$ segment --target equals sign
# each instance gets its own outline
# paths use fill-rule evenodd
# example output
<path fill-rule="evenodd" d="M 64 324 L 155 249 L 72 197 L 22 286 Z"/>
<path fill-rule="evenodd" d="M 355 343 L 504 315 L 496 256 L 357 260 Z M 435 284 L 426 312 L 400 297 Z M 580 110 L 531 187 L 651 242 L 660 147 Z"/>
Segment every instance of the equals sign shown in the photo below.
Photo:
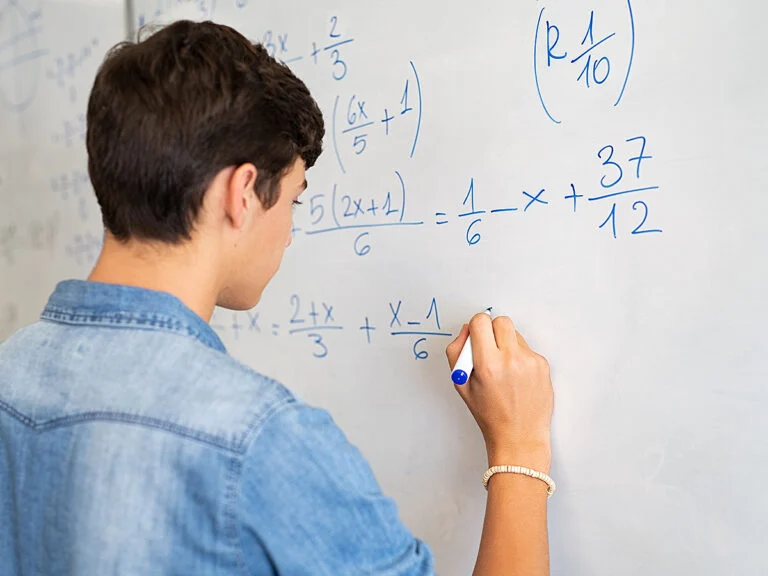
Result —
<path fill-rule="evenodd" d="M 275 336 L 279 336 L 279 324 L 272 324 L 272 330 L 273 328 L 272 334 Z"/>
<path fill-rule="evenodd" d="M 435 214 L 436 218 L 441 217 L 441 218 L 445 218 L 447 216 L 446 213 L 442 212 L 436 212 Z M 435 221 L 437 225 L 447 224 L 449 220 L 443 220 L 439 219 Z"/>

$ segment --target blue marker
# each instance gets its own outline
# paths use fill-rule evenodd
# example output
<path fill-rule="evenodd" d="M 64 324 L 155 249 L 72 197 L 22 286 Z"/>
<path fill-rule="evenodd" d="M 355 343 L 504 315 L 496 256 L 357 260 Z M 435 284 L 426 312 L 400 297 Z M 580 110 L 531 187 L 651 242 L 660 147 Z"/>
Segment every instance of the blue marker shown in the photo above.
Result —
<path fill-rule="evenodd" d="M 459 385 L 463 385 L 469 380 L 473 367 L 473 358 L 471 342 L 471 338 L 468 336 L 458 358 L 451 375 L 451 378 L 454 384 Z M 491 316 L 492 307 L 488 307 L 484 312 Z"/>

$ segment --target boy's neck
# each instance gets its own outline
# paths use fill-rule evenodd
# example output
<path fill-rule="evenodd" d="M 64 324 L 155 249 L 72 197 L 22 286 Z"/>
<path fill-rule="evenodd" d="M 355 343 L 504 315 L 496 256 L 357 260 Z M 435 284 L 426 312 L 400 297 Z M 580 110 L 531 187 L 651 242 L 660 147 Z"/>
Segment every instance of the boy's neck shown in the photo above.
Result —
<path fill-rule="evenodd" d="M 207 322 L 211 320 L 218 292 L 216 263 L 201 246 L 188 242 L 178 245 L 151 243 L 132 240 L 121 243 L 107 232 L 100 256 L 88 278 L 91 281 L 132 286 L 169 293 L 180 299 L 183 303 Z"/>

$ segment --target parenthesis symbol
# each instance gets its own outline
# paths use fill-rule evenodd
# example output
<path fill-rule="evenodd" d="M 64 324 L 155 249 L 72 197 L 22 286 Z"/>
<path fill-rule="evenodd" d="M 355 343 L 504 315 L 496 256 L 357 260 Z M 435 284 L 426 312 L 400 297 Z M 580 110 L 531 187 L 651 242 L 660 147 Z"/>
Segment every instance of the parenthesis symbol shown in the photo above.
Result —
<path fill-rule="evenodd" d="M 341 159 L 340 154 L 337 143 L 336 128 L 336 121 L 337 111 L 340 95 L 337 95 L 334 104 L 333 112 L 332 117 L 332 138 L 334 149 L 337 159 L 338 163 L 343 174 L 346 174 L 346 172 Z"/>
<path fill-rule="evenodd" d="M 420 127 L 422 118 L 422 95 L 419 77 L 414 64 L 411 60 L 410 65 L 414 74 L 416 82 L 418 97 L 419 105 L 419 109 L 417 121 L 417 125 L 414 139 L 410 155 L 411 159 L 414 155 L 420 131 Z"/>
<path fill-rule="evenodd" d="M 540 101 L 543 108 L 550 120 L 557 124 L 561 123 L 559 120 L 555 119 L 549 111 L 544 101 L 539 82 L 537 61 L 538 41 L 541 19 L 545 9 L 543 6 L 538 17 L 534 41 L 533 62 L 535 84 Z"/>
<path fill-rule="evenodd" d="M 631 71 L 635 49 L 635 30 L 633 13 L 631 4 L 631 0 L 627 0 L 630 21 L 631 35 L 631 48 L 629 61 L 627 69 L 627 73 L 621 90 L 617 100 L 613 107 L 618 106 L 624 94 Z"/>

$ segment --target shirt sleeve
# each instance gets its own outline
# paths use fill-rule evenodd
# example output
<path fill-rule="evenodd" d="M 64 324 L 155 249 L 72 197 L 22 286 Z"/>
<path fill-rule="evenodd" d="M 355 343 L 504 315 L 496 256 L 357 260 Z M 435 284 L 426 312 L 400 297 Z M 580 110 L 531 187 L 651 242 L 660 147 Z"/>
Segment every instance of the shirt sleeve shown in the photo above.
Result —
<path fill-rule="evenodd" d="M 357 448 L 352 445 L 326 411 L 295 402 L 283 407 L 266 422 L 251 443 L 243 464 L 241 486 L 241 526 L 240 539 L 247 565 L 253 574 L 265 554 L 276 573 L 295 575 L 305 574 L 342 576 L 347 574 L 428 575 L 434 572 L 433 556 L 428 546 L 413 536 L 400 520 L 395 502 L 383 495 L 370 467 Z M 249 561 L 248 549 L 260 552 L 253 555 L 256 565 Z"/>

